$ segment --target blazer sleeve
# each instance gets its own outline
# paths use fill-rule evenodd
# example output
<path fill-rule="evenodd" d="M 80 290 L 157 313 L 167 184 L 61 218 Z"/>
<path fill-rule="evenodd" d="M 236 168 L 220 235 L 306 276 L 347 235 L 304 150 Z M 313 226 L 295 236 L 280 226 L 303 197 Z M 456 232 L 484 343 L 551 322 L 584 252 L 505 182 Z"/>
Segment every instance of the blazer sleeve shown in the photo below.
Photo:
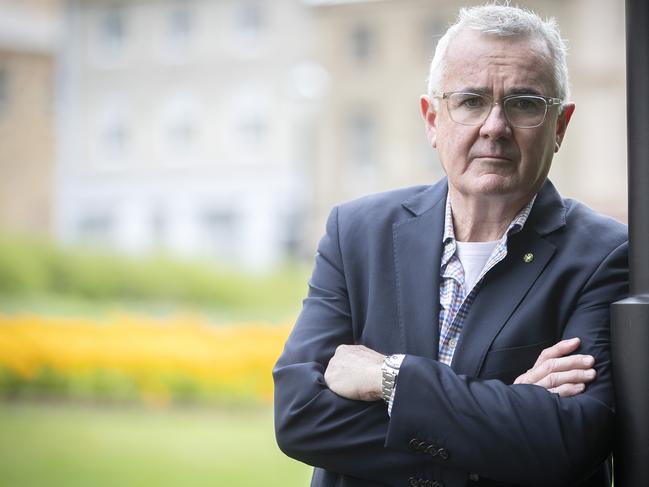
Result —
<path fill-rule="evenodd" d="M 466 470 L 497 481 L 529 485 L 570 485 L 590 475 L 610 454 L 614 413 L 610 356 L 609 307 L 612 302 L 625 296 L 627 292 L 627 244 L 623 243 L 610 252 L 602 261 L 593 265 L 594 270 L 583 289 L 564 329 L 563 338 L 580 337 L 582 342 L 579 352 L 595 356 L 597 377 L 582 394 L 569 398 L 562 398 L 540 387 L 532 385 L 509 385 L 497 380 L 483 380 L 456 374 L 452 369 L 436 361 L 407 355 L 401 367 L 387 437 L 386 446 L 412 452 L 411 438 L 446 450 L 445 458 L 433 457 L 431 462 L 452 468 Z"/>
<path fill-rule="evenodd" d="M 302 311 L 279 359 L 273 371 L 275 387 L 275 421 L 276 439 L 281 450 L 289 456 L 308 464 L 342 474 L 391 485 L 408 485 L 407 480 L 410 476 L 430 476 L 433 466 L 424 458 L 398 447 L 399 441 L 393 446 L 385 446 L 389 418 L 384 402 L 364 402 L 345 399 L 330 391 L 324 382 L 324 371 L 338 344 L 352 344 L 352 320 L 338 237 L 338 212 L 335 207 L 328 219 L 326 233 L 319 244 L 307 297 L 304 301 Z"/>

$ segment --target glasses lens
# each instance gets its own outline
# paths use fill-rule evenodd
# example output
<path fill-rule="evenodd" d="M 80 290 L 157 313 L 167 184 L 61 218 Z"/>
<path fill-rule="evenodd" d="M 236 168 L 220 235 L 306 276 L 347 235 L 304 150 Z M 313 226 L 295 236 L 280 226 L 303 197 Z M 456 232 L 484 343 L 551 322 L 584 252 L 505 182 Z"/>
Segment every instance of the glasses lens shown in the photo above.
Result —
<path fill-rule="evenodd" d="M 491 100 L 484 96 L 478 94 L 464 93 L 453 93 L 448 96 L 447 103 L 449 114 L 452 120 L 457 123 L 468 125 L 474 125 L 482 123 L 488 114 L 491 108 Z"/>
<path fill-rule="evenodd" d="M 535 96 L 522 95 L 508 98 L 504 100 L 503 107 L 508 119 L 512 125 L 523 128 L 528 128 L 535 127 L 542 124 L 546 115 L 547 107 L 545 99 Z"/>

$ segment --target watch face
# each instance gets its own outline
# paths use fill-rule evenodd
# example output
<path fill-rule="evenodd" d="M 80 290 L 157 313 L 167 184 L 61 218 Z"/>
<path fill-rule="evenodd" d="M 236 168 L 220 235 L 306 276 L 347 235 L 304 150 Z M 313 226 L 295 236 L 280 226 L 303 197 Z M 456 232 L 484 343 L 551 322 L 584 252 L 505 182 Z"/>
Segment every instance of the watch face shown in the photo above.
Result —
<path fill-rule="evenodd" d="M 398 360 L 398 357 L 394 355 L 389 355 L 385 360 L 386 365 L 392 368 L 399 368 L 400 366 L 400 360 Z"/>

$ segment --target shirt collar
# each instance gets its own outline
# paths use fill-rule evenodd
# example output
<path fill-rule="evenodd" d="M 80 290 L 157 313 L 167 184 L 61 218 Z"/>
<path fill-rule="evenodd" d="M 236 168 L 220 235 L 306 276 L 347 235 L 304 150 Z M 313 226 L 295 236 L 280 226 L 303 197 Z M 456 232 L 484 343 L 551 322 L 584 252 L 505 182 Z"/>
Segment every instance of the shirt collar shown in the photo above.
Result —
<path fill-rule="evenodd" d="M 444 230 L 442 242 L 444 246 L 442 258 L 442 266 L 446 264 L 450 258 L 455 253 L 456 247 L 456 243 L 453 224 L 450 193 L 447 193 L 445 212 Z M 514 218 L 509 225 L 507 230 L 502 238 L 506 240 L 507 236 L 517 233 L 522 229 L 528 218 L 536 198 L 536 193 L 527 204 Z"/>

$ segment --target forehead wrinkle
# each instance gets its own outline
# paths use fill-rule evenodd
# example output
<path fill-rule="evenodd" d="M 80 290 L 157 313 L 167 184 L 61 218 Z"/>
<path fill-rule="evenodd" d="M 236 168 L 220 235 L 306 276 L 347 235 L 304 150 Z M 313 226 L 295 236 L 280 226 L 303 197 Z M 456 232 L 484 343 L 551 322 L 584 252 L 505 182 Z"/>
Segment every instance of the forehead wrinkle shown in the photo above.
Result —
<path fill-rule="evenodd" d="M 537 62 L 531 61 L 529 57 L 517 54 L 499 53 L 482 56 L 478 62 L 467 64 L 460 58 L 460 52 L 457 56 L 450 56 L 447 65 L 442 82 L 444 91 L 458 91 L 471 92 L 479 94 L 493 94 L 496 79 L 498 86 L 502 86 L 505 95 L 510 94 L 523 94 L 550 95 L 554 97 L 554 93 L 544 93 L 549 90 L 555 92 L 554 79 L 551 73 L 536 69 L 540 63 L 548 61 L 541 56 L 535 55 Z M 531 53 L 538 54 L 538 52 L 532 50 Z M 449 80 L 453 86 L 449 86 Z"/>
<path fill-rule="evenodd" d="M 507 89 L 503 96 L 516 95 L 543 95 L 539 90 L 530 86 L 524 86 L 523 86 Z M 493 90 L 490 88 L 482 86 L 467 86 L 454 91 L 459 92 L 493 96 Z"/>
<path fill-rule="evenodd" d="M 553 63 L 548 45 L 545 41 L 534 36 L 516 36 L 512 38 L 506 38 L 469 31 L 463 31 L 453 39 L 446 54 L 446 63 L 442 83 L 446 85 L 451 74 L 455 83 L 480 87 L 484 83 L 485 87 L 491 85 L 491 76 L 499 77 L 503 80 L 511 80 L 515 88 L 531 88 L 528 93 L 551 90 L 553 93 L 556 89 L 554 75 Z M 547 69 L 540 69 L 539 66 L 547 66 Z M 460 88 L 454 85 L 453 89 L 457 91 Z M 451 88 L 444 86 L 445 90 Z M 467 58 L 472 61 L 467 63 Z"/>

